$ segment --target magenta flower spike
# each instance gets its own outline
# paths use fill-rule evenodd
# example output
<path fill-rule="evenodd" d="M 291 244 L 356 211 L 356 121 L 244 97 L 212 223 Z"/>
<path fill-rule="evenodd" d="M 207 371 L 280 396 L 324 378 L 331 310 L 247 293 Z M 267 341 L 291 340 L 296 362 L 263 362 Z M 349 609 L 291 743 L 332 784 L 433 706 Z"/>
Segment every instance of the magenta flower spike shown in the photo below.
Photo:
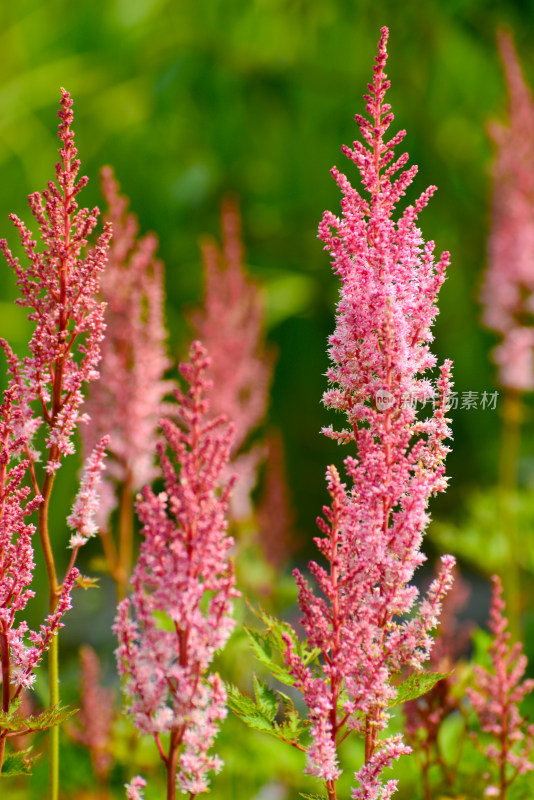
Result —
<path fill-rule="evenodd" d="M 205 283 L 204 307 L 191 316 L 198 339 L 203 342 L 211 357 L 211 378 L 216 389 L 209 398 L 213 414 L 223 414 L 235 424 L 236 432 L 232 452 L 231 470 L 238 476 L 231 504 L 231 515 L 237 519 L 247 518 L 252 512 L 250 494 L 256 482 L 258 464 L 263 455 L 258 447 L 246 451 L 247 439 L 262 421 L 266 410 L 273 358 L 264 345 L 264 311 L 259 288 L 245 271 L 240 218 L 237 203 L 228 196 L 222 204 L 222 248 L 208 236 L 202 242 Z"/>
<path fill-rule="evenodd" d="M 491 735 L 494 741 L 484 750 L 489 762 L 496 767 L 495 774 L 488 773 L 484 776 L 487 781 L 485 796 L 506 800 L 508 788 L 518 776 L 534 769 L 534 763 L 530 760 L 534 743 L 534 724 L 527 726 L 519 711 L 519 704 L 534 688 L 534 679 L 522 680 L 527 664 L 526 656 L 522 652 L 521 642 L 509 646 L 510 633 L 506 630 L 508 622 L 504 615 L 505 607 L 500 576 L 494 575 L 489 627 L 494 639 L 489 650 L 492 666 L 490 671 L 475 665 L 475 688 L 467 688 L 468 697 L 478 716 L 482 730 Z"/>
<path fill-rule="evenodd" d="M 109 461 L 104 482 L 106 486 L 99 510 L 99 524 L 106 529 L 109 523 L 109 513 L 116 504 L 116 486 L 128 484 L 131 491 L 138 491 L 144 484 L 152 481 L 157 473 L 154 463 L 154 452 L 157 439 L 156 430 L 164 409 L 163 398 L 172 388 L 170 382 L 162 379 L 170 364 L 165 348 L 166 334 L 163 318 L 163 264 L 155 258 L 157 239 L 152 233 L 137 239 L 138 225 L 136 216 L 128 210 L 128 200 L 119 193 L 120 188 L 109 166 L 102 169 L 102 190 L 108 206 L 106 217 L 114 230 L 106 269 L 101 280 L 100 294 L 105 303 L 106 336 L 103 342 L 99 381 L 91 386 L 86 407 L 90 420 L 83 430 L 84 450 L 88 453 L 106 433 L 110 432 Z"/>
<path fill-rule="evenodd" d="M 166 333 L 163 317 L 163 263 L 156 259 L 157 239 L 152 233 L 138 239 L 138 220 L 128 209 L 128 199 L 120 194 L 120 188 L 110 167 L 104 167 L 101 172 L 102 190 L 108 206 L 106 219 L 112 225 L 113 235 L 107 266 L 101 280 L 100 295 L 106 306 L 104 315 L 106 330 L 100 365 L 100 380 L 91 385 L 86 405 L 89 421 L 81 431 L 84 452 L 88 455 L 105 434 L 109 433 L 107 469 L 102 484 L 95 522 L 100 532 L 109 571 L 117 584 L 119 600 L 125 596 L 132 566 L 133 512 L 133 498 L 143 485 L 152 481 L 157 473 L 154 460 L 158 423 L 165 411 L 164 396 L 173 390 L 173 383 L 164 379 L 164 373 L 171 366 L 166 351 Z M 110 514 L 118 504 L 117 537 L 113 537 L 110 528 Z"/>
<path fill-rule="evenodd" d="M 393 156 L 406 132 L 384 138 L 394 116 L 384 98 L 389 85 L 385 72 L 388 29 L 382 28 L 372 83 L 365 98 L 368 117 L 355 116 L 364 140 L 342 150 L 358 168 L 367 197 L 361 195 L 335 167 L 332 172 L 343 194 L 341 218 L 326 212 L 318 230 L 341 282 L 336 329 L 330 339 L 330 388 L 323 397 L 327 406 L 344 413 L 348 424 L 342 431 L 324 430 L 328 436 L 356 446 L 356 456 L 344 459 L 351 486 L 343 484 L 335 467 L 328 468 L 327 479 L 331 502 L 318 522 L 324 536 L 315 540 L 328 568 L 311 561 L 309 568 L 322 594 L 316 595 L 305 578 L 296 570 L 302 621 L 310 647 L 322 652 L 321 668 L 305 665 L 287 636 L 286 661 L 309 708 L 312 744 L 308 751 L 307 771 L 325 781 L 329 799 L 336 799 L 336 782 L 341 772 L 337 752 L 338 745 L 354 729 L 365 739 L 365 763 L 356 774 L 355 800 L 389 799 L 397 784 L 393 779 L 381 785 L 381 772 L 403 753 L 411 752 L 399 736 L 379 739 L 389 717 L 388 708 L 397 694 L 390 678 L 407 665 L 420 671 L 432 646 L 430 631 L 437 623 L 442 600 L 452 581 L 453 556 L 443 556 L 441 571 L 426 596 L 415 609 L 418 591 L 410 582 L 415 570 L 425 559 L 419 548 L 429 518 L 427 509 L 430 496 L 445 489 L 444 459 L 448 449 L 443 442 L 449 434 L 446 408 L 451 362 L 443 363 L 434 394 L 427 373 L 437 363 L 429 348 L 432 324 L 437 313 L 436 300 L 449 260 L 447 252 L 435 263 L 433 242 L 425 243 L 416 219 L 436 188 L 430 187 L 395 220 L 395 207 L 416 173 L 416 166 L 403 171 L 409 155 Z M 433 415 L 419 420 L 416 404 L 433 396 Z"/>
<path fill-rule="evenodd" d="M 84 384 L 98 378 L 97 368 L 100 357 L 100 344 L 104 336 L 103 303 L 98 299 L 99 280 L 105 265 L 111 233 L 109 224 L 97 239 L 94 248 L 88 247 L 88 241 L 97 224 L 99 209 L 79 208 L 76 198 L 87 182 L 87 177 L 78 178 L 80 163 L 74 142 L 72 98 L 63 88 L 59 113 L 60 160 L 56 165 L 56 181 L 50 181 L 45 192 L 30 194 L 29 205 L 39 228 L 41 248 L 26 225 L 14 215 L 10 217 L 18 231 L 27 262 L 26 267 L 14 256 L 5 240 L 0 240 L 0 248 L 14 272 L 21 296 L 16 302 L 29 310 L 28 317 L 34 324 L 34 332 L 29 343 L 29 354 L 20 361 L 3 343 L 7 357 L 13 401 L 19 405 L 21 427 L 25 437 L 23 454 L 26 458 L 34 496 L 40 496 L 37 528 L 48 576 L 50 619 L 62 614 L 70 602 L 68 596 L 78 573 L 73 566 L 77 550 L 76 545 L 63 581 L 58 576 L 48 524 L 48 515 L 55 475 L 64 457 L 74 452 L 73 435 L 78 424 L 87 419 L 82 410 Z M 57 640 L 42 630 L 40 642 L 49 641 L 48 650 L 50 705 L 57 706 L 59 701 L 58 650 Z M 53 727 L 50 734 L 49 773 L 49 799 L 56 800 L 59 792 L 59 730 Z M 103 443 L 97 443 L 91 460 L 92 466 L 79 496 L 79 503 L 92 494 L 103 459 Z M 35 464 L 40 458 L 32 444 L 32 435 L 43 422 L 46 429 L 43 474 Z M 78 520 L 74 525 L 83 540 L 87 538 L 91 521 L 79 507 L 75 512 Z"/>
<path fill-rule="evenodd" d="M 221 769 L 220 759 L 208 753 L 216 735 L 218 723 L 226 716 L 226 691 L 219 676 L 208 671 L 215 652 L 223 647 L 233 627 L 232 599 L 238 596 L 229 551 L 234 541 L 227 534 L 226 514 L 232 482 L 224 486 L 220 478 L 227 467 L 234 429 L 220 417 L 209 417 L 206 397 L 211 385 L 206 376 L 210 363 L 202 344 L 194 341 L 190 353 L 190 362 L 179 365 L 181 374 L 190 387 L 187 393 L 176 391 L 180 425 L 164 419 L 161 424 L 172 455 L 167 455 L 164 443 L 157 448 L 165 485 L 164 491 L 156 494 L 147 486 L 137 501 L 137 511 L 143 525 L 141 551 L 131 579 L 133 595 L 120 603 L 114 628 L 119 640 L 117 655 L 119 671 L 125 678 L 125 691 L 131 702 L 129 710 L 138 729 L 154 736 L 167 771 L 167 799 L 175 798 L 176 783 L 181 790 L 193 796 L 208 790 L 207 771 Z M 164 752 L 160 737 L 170 733 L 168 753 Z"/>
<path fill-rule="evenodd" d="M 63 626 L 62 617 L 71 606 L 70 591 L 79 574 L 76 568 L 70 569 L 59 592 L 56 607 L 48 616 L 38 632 L 30 631 L 26 622 L 20 616 L 35 593 L 31 588 L 34 567 L 32 538 L 36 527 L 25 519 L 43 503 L 42 495 L 31 496 L 31 489 L 25 482 L 31 461 L 20 457 L 28 450 L 28 430 L 24 398 L 16 384 L 12 384 L 5 392 L 0 409 L 0 662 L 2 681 L 2 712 L 7 716 L 23 689 L 32 685 L 35 679 L 35 670 L 58 630 Z M 21 717 L 15 721 L 0 719 L 0 771 L 7 737 L 23 734 L 38 728 L 37 719 L 27 722 Z M 9 347 L 4 341 L 3 345 L 9 355 Z"/>
<path fill-rule="evenodd" d="M 43 252 L 38 252 L 30 230 L 14 215 L 10 216 L 20 235 L 22 245 L 29 263 L 24 268 L 12 254 L 5 239 L 0 241 L 0 247 L 15 273 L 22 297 L 15 302 L 30 309 L 29 317 L 35 324 L 35 330 L 29 345 L 31 355 L 22 360 L 27 402 L 38 401 L 43 417 L 49 428 L 46 444 L 49 449 L 46 470 L 51 475 L 59 468 L 61 457 L 73 452 L 72 435 L 77 424 L 86 418 L 81 411 L 83 396 L 81 390 L 83 383 L 98 379 L 97 367 L 100 357 L 100 343 L 104 337 L 103 305 L 97 298 L 100 276 L 104 268 L 111 231 L 108 225 L 98 239 L 95 247 L 82 258 L 82 254 L 96 225 L 99 211 L 78 208 L 75 198 L 87 183 L 87 177 L 77 178 L 80 164 L 74 144 L 72 100 L 68 92 L 62 89 L 59 134 L 62 144 L 59 162 L 56 166 L 57 185 L 51 180 L 46 191 L 30 195 L 29 204 L 40 230 Z M 81 357 L 75 358 L 75 342 Z"/>
<path fill-rule="evenodd" d="M 490 129 L 496 147 L 493 165 L 492 225 L 488 251 L 488 265 L 481 297 L 484 307 L 483 321 L 486 325 L 498 332 L 503 339 L 494 352 L 494 359 L 498 366 L 500 383 L 509 390 L 528 391 L 534 389 L 534 328 L 528 321 L 534 311 L 534 136 L 534 103 L 531 92 L 524 79 L 511 36 L 501 31 L 498 38 L 499 48 L 504 67 L 509 96 L 509 113 L 507 124 L 493 124 Z"/>

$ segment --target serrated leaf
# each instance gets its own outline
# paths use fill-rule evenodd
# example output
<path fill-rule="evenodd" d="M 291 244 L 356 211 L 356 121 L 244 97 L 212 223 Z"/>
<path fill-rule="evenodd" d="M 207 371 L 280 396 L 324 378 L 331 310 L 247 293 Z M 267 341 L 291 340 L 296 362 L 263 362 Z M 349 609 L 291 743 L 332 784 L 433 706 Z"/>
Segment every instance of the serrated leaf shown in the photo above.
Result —
<path fill-rule="evenodd" d="M 446 673 L 429 673 L 415 674 L 411 676 L 405 681 L 397 687 L 397 695 L 395 699 L 388 707 L 392 707 L 408 701 L 413 700 L 425 694 L 432 689 L 435 684 L 441 680 L 451 675 L 451 671 Z"/>
<path fill-rule="evenodd" d="M 80 574 L 77 579 L 75 585 L 77 587 L 86 590 L 90 588 L 99 588 L 100 583 L 100 579 L 97 577 L 93 577 Z"/>
<path fill-rule="evenodd" d="M 296 632 L 290 624 L 271 615 L 261 608 L 257 611 L 250 605 L 252 612 L 266 625 L 266 630 L 262 633 L 246 628 L 247 634 L 252 647 L 261 663 L 268 667 L 274 677 L 287 685 L 292 686 L 295 682 L 294 678 L 286 667 L 279 664 L 273 657 L 273 649 L 279 653 L 283 661 L 287 646 L 284 636 L 290 639 L 295 651 L 305 666 L 317 658 L 320 653 L 319 649 L 310 650 L 299 639 Z"/>
<path fill-rule="evenodd" d="M 245 724 L 254 729 L 271 734 L 277 738 L 290 743 L 296 746 L 300 746 L 299 739 L 300 735 L 305 729 L 290 699 L 285 695 L 279 692 L 275 692 L 265 685 L 260 689 L 258 680 L 255 676 L 255 689 L 257 684 L 261 694 L 258 703 L 267 703 L 263 708 L 256 703 L 249 697 L 242 694 L 238 688 L 232 685 L 227 685 L 227 705 Z M 280 725 L 274 721 L 280 700 L 288 710 L 285 714 L 283 723 Z"/>
<path fill-rule="evenodd" d="M 6 755 L 3 761 L 0 777 L 9 777 L 17 775 L 31 775 L 31 767 L 36 758 L 29 755 L 32 749 L 31 747 L 25 750 Z"/>
<path fill-rule="evenodd" d="M 246 723 L 249 727 L 269 733 L 273 733 L 275 729 L 273 723 L 265 713 L 256 705 L 252 699 L 247 696 L 242 694 L 236 686 L 227 686 L 227 704 L 230 709 Z"/>
<path fill-rule="evenodd" d="M 267 667 L 273 676 L 275 678 L 286 685 L 293 685 L 295 681 L 289 671 L 279 664 L 277 664 L 271 657 L 272 651 L 268 637 L 256 631 L 245 627 L 246 634 L 258 660 Z"/>
<path fill-rule="evenodd" d="M 306 799 L 304 800 L 327 800 L 327 798 L 326 797 L 322 795 L 312 794 L 299 793 L 300 798 L 301 797 Z"/>
<path fill-rule="evenodd" d="M 277 693 L 282 701 L 284 708 L 284 717 L 283 722 L 279 725 L 279 729 L 286 739 L 294 740 L 299 740 L 301 735 L 309 724 L 308 720 L 303 720 L 295 708 L 291 698 L 279 691 Z"/>
<path fill-rule="evenodd" d="M 272 722 L 275 718 L 278 710 L 280 700 L 275 691 L 272 690 L 265 682 L 261 680 L 254 674 L 253 676 L 255 699 L 256 697 L 256 705 L 261 712 Z"/>
<path fill-rule="evenodd" d="M 34 731 L 43 730 L 60 725 L 68 719 L 78 710 L 57 705 L 50 708 L 34 716 L 28 717 L 25 721 L 25 727 Z"/>

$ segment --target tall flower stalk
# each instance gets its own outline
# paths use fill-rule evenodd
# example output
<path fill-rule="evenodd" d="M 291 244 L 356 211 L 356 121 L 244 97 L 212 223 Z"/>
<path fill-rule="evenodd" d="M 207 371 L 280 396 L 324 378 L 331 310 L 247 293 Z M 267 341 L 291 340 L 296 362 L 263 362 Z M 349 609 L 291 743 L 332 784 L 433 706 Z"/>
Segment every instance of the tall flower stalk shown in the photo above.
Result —
<path fill-rule="evenodd" d="M 520 639 L 521 596 L 520 587 L 520 545 L 513 499 L 510 495 L 517 489 L 518 466 L 523 410 L 523 393 L 534 390 L 534 327 L 532 320 L 534 304 L 534 103 L 531 92 L 524 79 L 511 36 L 501 31 L 498 39 L 509 95 L 509 111 L 507 124 L 492 124 L 490 131 L 496 146 L 493 167 L 492 226 L 488 246 L 488 265 L 481 297 L 484 307 L 483 318 L 484 324 L 498 333 L 500 341 L 493 354 L 497 365 L 499 382 L 505 389 L 499 477 L 501 500 L 500 504 L 501 526 L 508 536 L 510 558 L 504 576 L 504 586 L 512 636 Z"/>
<path fill-rule="evenodd" d="M 98 442 L 89 460 L 77 507 L 69 520 L 77 536 L 71 541 L 72 555 L 65 579 L 59 576 L 49 530 L 49 511 L 55 475 L 63 458 L 74 451 L 72 436 L 79 422 L 85 418 L 81 410 L 83 384 L 98 377 L 97 368 L 104 328 L 102 303 L 97 299 L 99 279 L 104 266 L 111 233 L 108 225 L 91 250 L 87 248 L 88 239 L 97 224 L 99 209 L 79 208 L 75 198 L 87 183 L 87 177 L 78 178 L 80 163 L 74 143 L 72 101 L 68 92 L 62 89 L 59 132 L 61 143 L 60 160 L 56 167 L 56 183 L 50 180 L 47 190 L 29 196 L 29 205 L 39 227 L 43 249 L 39 251 L 30 231 L 14 214 L 10 217 L 18 230 L 28 265 L 23 267 L 3 239 L 0 247 L 15 273 L 21 294 L 18 304 L 29 309 L 29 319 L 36 324 L 29 345 L 30 354 L 19 363 L 13 354 L 9 359 L 10 387 L 16 388 L 23 401 L 25 423 L 33 432 L 44 422 L 46 455 L 42 473 L 36 468 L 36 455 L 28 443 L 24 446 L 34 494 L 40 497 L 37 528 L 48 576 L 50 615 L 56 613 L 70 579 L 79 547 L 94 530 L 92 522 L 98 478 L 102 465 L 105 441 Z M 59 767 L 59 731 L 56 726 L 50 733 L 49 791 L 51 800 L 56 800 L 58 793 Z M 48 658 L 50 703 L 57 706 L 59 699 L 57 635 L 51 639 Z M 85 509 L 79 508 L 83 498 Z"/>
<path fill-rule="evenodd" d="M 222 476 L 228 464 L 234 428 L 220 417 L 209 417 L 206 396 L 211 385 L 206 376 L 210 362 L 202 345 L 195 341 L 190 350 L 190 362 L 179 365 L 181 374 L 190 387 L 187 392 L 176 391 L 180 426 L 166 419 L 161 423 L 171 456 L 162 442 L 157 449 L 165 487 L 158 495 L 145 486 L 136 508 L 143 525 L 141 551 L 131 579 L 133 595 L 120 603 L 114 628 L 119 640 L 117 655 L 119 672 L 125 679 L 125 691 L 131 702 L 129 711 L 138 730 L 153 736 L 166 770 L 167 782 L 167 800 L 174 800 L 177 786 L 192 798 L 208 790 L 207 771 L 220 769 L 223 762 L 208 752 L 217 733 L 218 722 L 226 717 L 226 692 L 219 675 L 208 671 L 215 652 L 223 647 L 234 625 L 231 615 L 233 598 L 237 596 L 233 568 L 228 555 L 234 540 L 226 534 L 227 523 L 225 519 L 232 482 L 223 485 Z M 142 781 L 129 789 L 133 798 Z M 168 735 L 167 750 L 162 738 Z"/>
<path fill-rule="evenodd" d="M 506 629 L 508 622 L 504 615 L 505 606 L 501 579 L 494 574 L 489 626 L 494 638 L 490 647 L 491 670 L 475 665 L 475 687 L 467 689 L 468 696 L 477 714 L 482 730 L 494 739 L 484 750 L 488 760 L 496 768 L 494 776 L 489 773 L 484 776 L 488 782 L 484 795 L 506 800 L 509 788 L 518 776 L 534 769 L 534 763 L 530 760 L 534 743 L 534 725 L 526 725 L 519 711 L 519 703 L 534 689 L 534 679 L 522 680 L 527 664 L 526 656 L 522 652 L 522 643 L 509 644 L 510 634 Z"/>
<path fill-rule="evenodd" d="M 63 614 L 70 608 L 70 591 L 79 574 L 75 567 L 68 571 L 55 608 L 41 627 L 39 633 L 29 630 L 26 622 L 19 617 L 34 594 L 31 588 L 34 566 L 32 540 L 36 527 L 25 519 L 41 505 L 43 498 L 38 494 L 31 497 L 31 489 L 25 481 L 31 461 L 20 456 L 29 450 L 31 427 L 26 424 L 28 411 L 20 386 L 13 384 L 5 391 L 0 410 L 0 660 L 2 683 L 2 699 L 0 719 L 0 773 L 2 769 L 7 737 L 22 735 L 58 724 L 62 716 L 57 708 L 36 717 L 26 716 L 18 707 L 22 690 L 32 685 L 35 679 L 35 670 L 62 625 Z M 10 357 L 14 357 L 5 341 L 2 345 Z"/>
<path fill-rule="evenodd" d="M 83 450 L 88 454 L 102 436 L 109 432 L 109 457 L 96 519 L 109 571 L 116 583 L 119 600 L 125 596 L 132 567 L 133 545 L 133 501 L 135 493 L 146 483 L 151 482 L 157 473 L 154 461 L 158 422 L 165 410 L 163 398 L 171 389 L 171 382 L 162 378 L 170 365 L 165 346 L 167 336 L 163 320 L 163 264 L 156 258 L 157 238 L 152 233 L 138 238 L 138 220 L 128 209 L 128 199 L 120 194 L 120 188 L 110 167 L 104 167 L 101 174 L 103 194 L 107 203 L 106 219 L 113 227 L 113 236 L 106 268 L 100 286 L 100 297 L 105 303 L 106 336 L 102 344 L 102 356 L 99 369 L 101 378 L 90 387 L 86 407 L 90 419 L 82 430 Z M 113 537 L 110 514 L 118 504 L 117 537 Z"/>
<path fill-rule="evenodd" d="M 256 483 L 258 464 L 263 455 L 259 447 L 247 448 L 249 437 L 262 421 L 267 407 L 269 385 L 271 380 L 273 358 L 264 345 L 264 310 L 259 287 L 246 272 L 241 232 L 241 222 L 237 202 L 229 196 L 223 200 L 221 217 L 222 247 L 207 235 L 202 242 L 205 287 L 203 308 L 191 315 L 196 335 L 210 353 L 211 363 L 210 377 L 214 387 L 210 401 L 213 414 L 223 414 L 235 424 L 235 436 L 232 448 L 231 470 L 238 476 L 231 503 L 231 516 L 238 520 L 248 519 L 252 512 L 250 494 Z"/>
<path fill-rule="evenodd" d="M 379 734 L 386 726 L 396 693 L 391 678 L 408 665 L 420 671 L 433 644 L 429 632 L 437 623 L 442 599 L 451 584 L 454 558 L 444 555 L 441 571 L 426 596 L 416 608 L 417 589 L 409 583 L 416 568 L 426 559 L 419 549 L 429 519 L 427 508 L 430 496 L 446 489 L 444 440 L 449 435 L 445 408 L 450 387 L 450 361 L 443 363 L 434 394 L 427 373 L 437 363 L 429 348 L 432 324 L 437 313 L 436 300 L 449 260 L 447 252 L 435 263 L 432 242 L 425 243 L 415 222 L 436 188 L 430 187 L 394 221 L 394 209 L 416 174 L 416 166 L 403 170 L 409 155 L 394 156 L 394 149 L 404 139 L 404 130 L 385 140 L 393 116 L 384 98 L 389 85 L 385 72 L 388 29 L 382 28 L 372 83 L 365 98 L 368 117 L 355 116 L 364 140 L 342 150 L 358 168 L 367 197 L 362 196 L 335 167 L 332 172 L 343 194 L 341 219 L 326 211 L 319 230 L 341 283 L 336 329 L 330 338 L 330 388 L 323 399 L 328 407 L 343 412 L 348 425 L 338 432 L 329 427 L 324 432 L 341 443 L 355 445 L 356 455 L 344 459 L 350 486 L 344 485 L 335 467 L 328 468 L 327 479 L 331 503 L 318 523 L 324 537 L 314 540 L 327 563 L 326 568 L 312 561 L 308 566 L 322 594 L 316 595 L 299 570 L 295 571 L 308 646 L 321 654 L 319 662 L 310 665 L 299 653 L 291 636 L 285 634 L 287 665 L 308 706 L 312 740 L 307 755 L 307 771 L 323 780 L 330 800 L 337 798 L 336 785 L 341 772 L 337 747 L 354 730 L 364 737 L 365 762 L 356 775 L 355 800 L 389 799 L 397 784 L 393 779 L 381 785 L 381 772 L 402 754 L 411 752 L 399 736 L 381 739 Z M 419 420 L 416 405 L 434 395 L 433 416 Z"/>

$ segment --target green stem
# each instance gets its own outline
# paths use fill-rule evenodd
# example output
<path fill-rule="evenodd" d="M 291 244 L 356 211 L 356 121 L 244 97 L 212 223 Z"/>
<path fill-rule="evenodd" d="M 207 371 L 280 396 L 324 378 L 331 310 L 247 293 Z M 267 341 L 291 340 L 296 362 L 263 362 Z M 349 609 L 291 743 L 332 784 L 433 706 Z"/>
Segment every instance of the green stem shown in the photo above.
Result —
<path fill-rule="evenodd" d="M 49 731 L 49 794 L 50 800 L 57 800 L 59 792 L 59 725 L 54 725 Z M 52 638 L 48 653 L 49 682 L 50 700 L 50 707 L 58 705 L 59 701 L 59 682 L 58 659 L 58 638 L 57 633 Z"/>
<path fill-rule="evenodd" d="M 38 529 L 46 566 L 49 586 L 49 613 L 53 613 L 56 609 L 58 594 L 58 584 L 55 563 L 48 530 L 48 511 L 54 478 L 54 474 L 47 474 L 44 481 L 42 491 L 43 501 L 39 507 L 38 520 Z M 49 731 L 49 800 L 57 800 L 59 791 L 59 726 L 54 726 Z M 59 703 L 58 641 L 57 633 L 51 639 L 48 656 L 49 704 L 53 706 Z M 56 455 L 51 451 L 49 455 L 50 460 Z"/>
<path fill-rule="evenodd" d="M 132 567 L 133 551 L 133 495 L 131 485 L 131 476 L 128 475 L 121 489 L 119 512 L 119 538 L 117 572 L 117 592 L 119 601 L 126 597 Z"/>
<path fill-rule="evenodd" d="M 516 499 L 518 480 L 518 467 L 522 414 L 521 394 L 514 390 L 506 390 L 502 413 L 503 420 L 499 472 L 499 507 L 501 528 L 508 541 L 509 559 L 502 576 L 507 613 L 512 641 L 519 641 L 521 637 L 521 584 L 519 547 L 517 523 Z"/>

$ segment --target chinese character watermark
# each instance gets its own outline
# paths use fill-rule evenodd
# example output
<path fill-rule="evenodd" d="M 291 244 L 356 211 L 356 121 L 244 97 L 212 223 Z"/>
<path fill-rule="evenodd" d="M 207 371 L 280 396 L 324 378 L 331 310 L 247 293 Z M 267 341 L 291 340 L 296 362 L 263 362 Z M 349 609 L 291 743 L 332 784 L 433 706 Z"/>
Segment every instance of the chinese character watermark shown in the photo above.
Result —
<path fill-rule="evenodd" d="M 485 390 L 481 391 L 468 390 L 460 392 L 452 391 L 448 392 L 445 397 L 445 411 L 460 410 L 472 410 L 495 411 L 499 394 L 498 391 L 489 392 Z M 441 397 L 438 392 L 422 397 L 415 392 L 403 394 L 400 403 L 396 401 L 394 394 L 386 389 L 379 389 L 375 396 L 375 404 L 378 411 L 386 411 L 396 406 L 405 409 L 409 408 L 413 410 L 426 407 L 427 403 L 432 403 L 433 410 L 441 401 Z"/>

